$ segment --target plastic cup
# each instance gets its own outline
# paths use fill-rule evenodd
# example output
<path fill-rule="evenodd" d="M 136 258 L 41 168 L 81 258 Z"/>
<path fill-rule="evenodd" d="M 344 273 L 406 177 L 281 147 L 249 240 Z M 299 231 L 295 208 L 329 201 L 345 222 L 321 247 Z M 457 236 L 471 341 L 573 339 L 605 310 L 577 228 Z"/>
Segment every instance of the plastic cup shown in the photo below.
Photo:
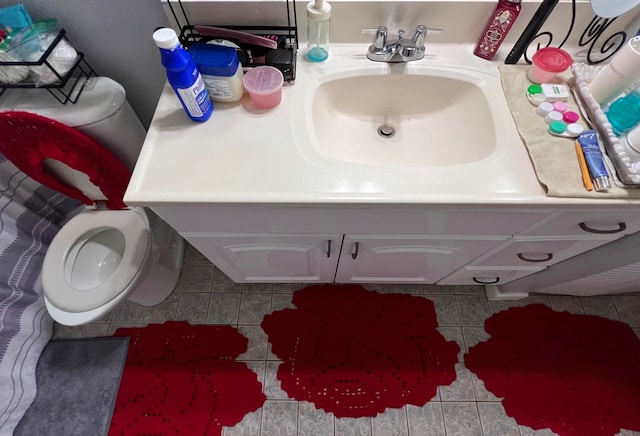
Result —
<path fill-rule="evenodd" d="M 532 82 L 540 84 L 543 83 L 555 83 L 557 75 L 567 70 L 572 65 L 573 61 L 572 57 L 565 51 L 559 48 L 550 47 L 546 47 L 537 51 L 532 58 L 532 66 L 530 70 L 529 78 Z"/>
<path fill-rule="evenodd" d="M 259 66 L 248 71 L 243 78 L 243 84 L 256 108 L 261 109 L 269 109 L 275 107 L 281 102 L 282 96 L 282 87 L 284 82 L 284 78 L 280 70 L 274 67 L 268 66 Z"/>

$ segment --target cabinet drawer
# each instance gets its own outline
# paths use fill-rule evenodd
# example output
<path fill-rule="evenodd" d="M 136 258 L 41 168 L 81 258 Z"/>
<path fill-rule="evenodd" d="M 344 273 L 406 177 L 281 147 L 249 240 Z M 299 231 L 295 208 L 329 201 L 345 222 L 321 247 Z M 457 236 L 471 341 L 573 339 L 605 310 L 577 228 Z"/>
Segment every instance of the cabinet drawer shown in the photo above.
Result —
<path fill-rule="evenodd" d="M 631 209 L 605 209 L 599 210 L 576 210 L 560 211 L 545 219 L 520 234 L 536 236 L 575 236 L 598 237 L 607 237 L 614 239 L 640 230 L 640 211 Z"/>
<path fill-rule="evenodd" d="M 544 270 L 544 267 L 495 267 L 467 266 L 460 269 L 441 280 L 436 284 L 441 285 L 501 285 L 535 273 Z"/>
<path fill-rule="evenodd" d="M 549 266 L 607 243 L 610 239 L 537 239 L 516 237 L 496 249 L 473 262 L 472 266 L 497 266 L 520 267 L 544 267 Z"/>

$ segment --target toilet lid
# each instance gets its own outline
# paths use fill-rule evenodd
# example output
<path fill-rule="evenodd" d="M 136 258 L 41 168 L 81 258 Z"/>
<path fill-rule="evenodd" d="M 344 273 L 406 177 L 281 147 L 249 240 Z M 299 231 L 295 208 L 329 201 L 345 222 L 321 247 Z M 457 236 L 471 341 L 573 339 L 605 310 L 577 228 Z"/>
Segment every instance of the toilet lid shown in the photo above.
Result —
<path fill-rule="evenodd" d="M 93 200 L 74 187 L 60 181 L 43 166 L 44 160 L 48 158 L 62 162 L 71 168 L 86 174 L 94 185 L 98 186 L 106 198 L 106 206 L 110 209 L 121 209 L 126 207 L 122 200 L 128 184 L 131 174 L 123 163 L 88 135 L 55 120 L 32 113 L 19 111 L 0 112 L 0 152 L 20 170 L 38 182 L 56 191 L 89 204 L 93 204 Z"/>
<path fill-rule="evenodd" d="M 72 312 L 82 312 L 98 308 L 116 297 L 128 288 L 137 276 L 146 259 L 150 237 L 146 219 L 137 210 L 119 210 L 115 211 L 86 211 L 72 218 L 55 236 L 45 256 L 43 267 L 43 287 L 45 295 L 51 304 L 62 310 Z M 89 238 L 109 229 L 116 229 L 122 233 L 125 243 L 121 259 L 114 271 L 98 286 L 86 290 L 76 289 L 70 284 L 68 266 L 74 264 L 79 250 Z M 96 259 L 97 263 L 102 259 Z"/>

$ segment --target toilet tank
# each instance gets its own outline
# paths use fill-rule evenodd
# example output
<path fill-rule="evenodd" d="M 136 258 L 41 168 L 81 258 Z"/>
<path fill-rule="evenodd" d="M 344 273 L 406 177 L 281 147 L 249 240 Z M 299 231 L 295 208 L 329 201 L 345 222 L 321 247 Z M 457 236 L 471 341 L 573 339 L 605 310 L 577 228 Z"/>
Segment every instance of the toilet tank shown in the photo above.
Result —
<path fill-rule="evenodd" d="M 126 99 L 126 93 L 123 87 L 115 81 L 106 77 L 94 77 L 89 80 L 75 104 L 71 103 L 62 104 L 52 95 L 44 89 L 7 89 L 0 97 L 0 111 L 27 111 L 56 120 L 66 125 L 74 127 L 91 137 L 123 162 L 129 169 L 133 170 L 144 141 L 146 133 L 144 128 Z"/>

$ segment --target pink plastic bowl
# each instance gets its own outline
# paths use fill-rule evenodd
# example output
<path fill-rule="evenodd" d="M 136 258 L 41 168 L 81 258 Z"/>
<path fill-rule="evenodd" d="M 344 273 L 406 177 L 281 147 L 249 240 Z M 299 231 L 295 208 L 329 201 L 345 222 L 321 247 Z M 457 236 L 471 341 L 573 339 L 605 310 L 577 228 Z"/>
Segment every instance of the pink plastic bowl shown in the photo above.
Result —
<path fill-rule="evenodd" d="M 546 47 L 539 50 L 533 55 L 532 60 L 531 75 L 530 79 L 537 83 L 553 83 L 555 80 L 557 75 L 565 71 L 572 65 L 573 61 L 572 57 L 565 51 L 559 48 L 550 47 Z"/>
<path fill-rule="evenodd" d="M 284 81 L 281 71 L 274 67 L 268 66 L 260 66 L 250 70 L 244 74 L 243 81 L 244 86 L 249 94 L 254 105 L 259 109 L 267 109 L 275 107 L 281 102 L 282 96 L 282 88 Z"/>

